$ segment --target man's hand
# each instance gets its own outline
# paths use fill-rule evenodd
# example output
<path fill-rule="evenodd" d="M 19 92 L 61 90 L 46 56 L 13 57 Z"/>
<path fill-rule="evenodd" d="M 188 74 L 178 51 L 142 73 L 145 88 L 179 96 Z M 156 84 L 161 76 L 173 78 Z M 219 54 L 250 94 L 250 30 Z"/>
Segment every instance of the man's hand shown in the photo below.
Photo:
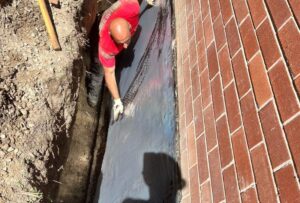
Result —
<path fill-rule="evenodd" d="M 114 99 L 113 110 L 113 121 L 116 121 L 122 116 L 123 112 L 124 109 L 123 104 L 120 98 L 118 99 Z"/>
<path fill-rule="evenodd" d="M 154 6 L 157 0 L 146 0 L 148 4 L 148 5 L 153 6 Z"/>

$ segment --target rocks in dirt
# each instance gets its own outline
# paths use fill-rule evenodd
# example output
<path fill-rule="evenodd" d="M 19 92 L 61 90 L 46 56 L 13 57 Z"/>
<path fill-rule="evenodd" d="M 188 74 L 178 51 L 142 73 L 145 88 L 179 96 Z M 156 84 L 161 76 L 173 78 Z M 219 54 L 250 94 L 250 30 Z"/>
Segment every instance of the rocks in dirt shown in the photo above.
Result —
<path fill-rule="evenodd" d="M 0 136 L 1 140 L 5 139 L 6 137 L 6 135 L 1 133 Z"/>
<path fill-rule="evenodd" d="M 5 151 L 4 153 L 1 149 L 0 152 L 0 158 L 3 159 L 5 155 Z"/>
<path fill-rule="evenodd" d="M 8 144 L 4 144 L 1 148 L 3 151 L 7 151 L 9 147 L 9 145 Z"/>
<path fill-rule="evenodd" d="M 6 164 L 8 164 L 14 160 L 11 158 L 6 158 L 5 160 Z"/>
<path fill-rule="evenodd" d="M 18 155 L 19 153 L 19 151 L 16 147 L 14 150 L 14 153 Z"/>
<path fill-rule="evenodd" d="M 1 78 L 8 78 L 12 79 L 15 74 L 17 73 L 17 69 L 11 68 L 4 69 L 2 65 L 0 68 L 0 72 Z M 8 89 L 7 86 L 6 84 L 6 89 Z"/>
<path fill-rule="evenodd" d="M 42 170 L 44 167 L 45 163 L 43 161 L 39 160 L 35 160 L 34 164 L 35 166 L 38 170 Z"/>
<path fill-rule="evenodd" d="M 11 152 L 15 150 L 14 149 L 13 147 L 9 147 L 7 150 L 7 152 Z"/>
<path fill-rule="evenodd" d="M 20 109 L 21 114 L 25 117 L 27 118 L 28 116 L 28 110 L 27 110 L 23 108 L 24 109 Z"/>

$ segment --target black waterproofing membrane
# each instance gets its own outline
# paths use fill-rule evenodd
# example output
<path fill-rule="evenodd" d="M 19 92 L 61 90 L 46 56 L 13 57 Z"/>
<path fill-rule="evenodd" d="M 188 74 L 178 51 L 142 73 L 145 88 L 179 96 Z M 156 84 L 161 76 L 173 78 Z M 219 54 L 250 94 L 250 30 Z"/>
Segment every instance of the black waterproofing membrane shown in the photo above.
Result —
<path fill-rule="evenodd" d="M 119 72 L 119 83 L 120 93 L 125 107 L 125 111 L 122 119 L 114 123 L 111 122 L 109 127 L 106 147 L 98 185 L 98 192 L 94 202 L 105 203 L 135 203 L 139 202 L 164 203 L 176 203 L 176 195 L 179 190 L 184 184 L 181 177 L 178 164 L 175 160 L 175 132 L 176 123 L 175 119 L 174 82 L 172 67 L 171 5 L 170 0 L 160 0 L 158 7 L 147 7 L 144 2 L 141 7 L 140 26 L 129 48 L 118 57 L 117 69 Z"/>

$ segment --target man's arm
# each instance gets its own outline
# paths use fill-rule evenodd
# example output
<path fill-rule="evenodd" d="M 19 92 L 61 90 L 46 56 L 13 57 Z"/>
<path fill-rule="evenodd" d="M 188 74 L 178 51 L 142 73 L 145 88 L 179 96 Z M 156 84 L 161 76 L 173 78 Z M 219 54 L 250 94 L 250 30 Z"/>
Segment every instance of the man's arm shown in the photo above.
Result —
<path fill-rule="evenodd" d="M 104 71 L 104 75 L 107 86 L 113 98 L 113 120 L 115 121 L 119 119 L 123 113 L 124 108 L 123 105 L 122 101 L 121 101 L 119 92 L 118 87 L 116 82 L 115 71 L 115 67 L 110 68 L 106 67 L 103 67 Z"/>
<path fill-rule="evenodd" d="M 114 100 L 115 99 L 119 99 L 120 97 L 118 88 L 115 75 L 115 67 L 110 67 L 112 68 L 107 67 L 103 67 L 104 71 L 104 75 L 106 83 L 107 86 Z"/>

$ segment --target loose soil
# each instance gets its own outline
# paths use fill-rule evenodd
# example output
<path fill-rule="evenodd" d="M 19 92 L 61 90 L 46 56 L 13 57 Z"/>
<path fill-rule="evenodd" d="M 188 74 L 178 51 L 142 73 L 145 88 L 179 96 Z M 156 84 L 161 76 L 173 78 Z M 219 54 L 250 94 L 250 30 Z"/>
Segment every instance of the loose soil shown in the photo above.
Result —
<path fill-rule="evenodd" d="M 79 49 L 86 43 L 79 25 L 83 0 L 61 0 L 60 8 L 50 7 L 62 50 L 63 51 L 53 51 L 50 46 L 42 17 L 36 0 L 0 0 L 0 202 L 6 203 L 41 202 L 52 202 L 51 198 L 43 196 L 48 184 L 61 184 L 55 179 L 63 169 L 63 154 L 68 150 L 64 143 L 69 138 L 76 109 L 80 78 L 83 70 L 82 60 Z"/>

